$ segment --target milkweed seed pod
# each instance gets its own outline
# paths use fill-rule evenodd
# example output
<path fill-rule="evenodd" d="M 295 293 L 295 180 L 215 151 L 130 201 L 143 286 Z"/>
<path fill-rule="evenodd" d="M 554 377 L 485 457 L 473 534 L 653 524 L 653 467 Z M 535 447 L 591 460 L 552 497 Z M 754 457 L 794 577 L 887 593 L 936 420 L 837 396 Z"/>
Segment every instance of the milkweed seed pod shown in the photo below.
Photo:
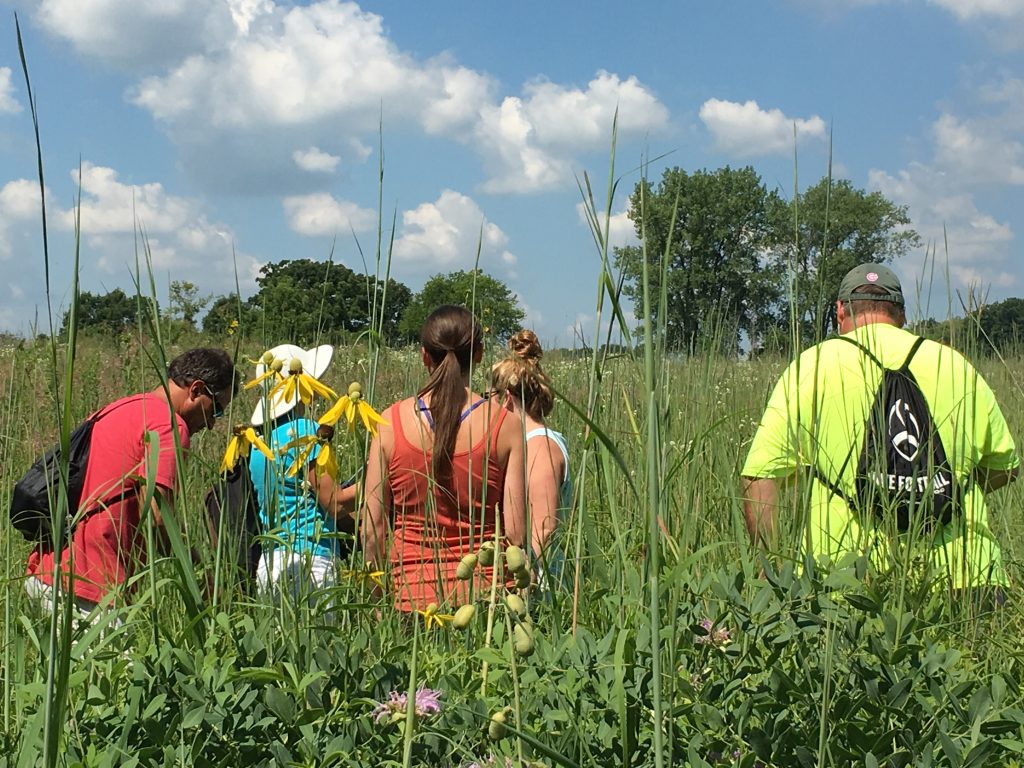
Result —
<path fill-rule="evenodd" d="M 465 581 L 469 580 L 472 576 L 478 561 L 478 556 L 474 553 L 470 553 L 462 558 L 456 570 L 456 578 Z"/>
<path fill-rule="evenodd" d="M 507 708 L 499 711 L 492 714 L 488 728 L 488 737 L 492 740 L 496 741 L 502 739 L 507 733 L 506 723 L 507 717 Z"/>
<path fill-rule="evenodd" d="M 532 627 L 529 627 L 523 624 L 516 624 L 513 629 L 513 645 L 517 654 L 523 657 L 529 657 L 533 653 L 535 645 Z"/>
<path fill-rule="evenodd" d="M 511 545 L 505 549 L 505 558 L 508 569 L 514 573 L 517 573 L 526 567 L 526 557 L 524 551 L 519 547 L 515 545 Z"/>
<path fill-rule="evenodd" d="M 478 562 L 485 567 L 492 567 L 495 561 L 495 547 L 493 542 L 485 542 L 481 547 L 477 554 L 478 556 Z"/>
<path fill-rule="evenodd" d="M 522 598 L 515 594 L 507 594 L 505 600 L 506 604 L 509 609 L 517 618 L 522 619 L 527 615 L 527 608 L 525 603 Z"/>
<path fill-rule="evenodd" d="M 474 617 L 476 612 L 476 606 L 472 604 L 468 604 L 460 607 L 456 612 L 452 620 L 452 626 L 457 630 L 461 631 L 467 629 Z"/>
<path fill-rule="evenodd" d="M 515 573 L 516 587 L 522 590 L 528 589 L 532 583 L 532 578 L 530 572 L 526 568 Z"/>

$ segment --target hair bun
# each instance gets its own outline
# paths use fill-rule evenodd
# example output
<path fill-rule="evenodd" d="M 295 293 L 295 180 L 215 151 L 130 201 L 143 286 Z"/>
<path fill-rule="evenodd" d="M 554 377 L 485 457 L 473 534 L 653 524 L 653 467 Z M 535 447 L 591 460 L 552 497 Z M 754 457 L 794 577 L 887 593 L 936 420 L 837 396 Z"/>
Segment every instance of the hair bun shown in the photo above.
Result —
<path fill-rule="evenodd" d="M 532 330 L 525 329 L 518 332 L 511 337 L 508 343 L 509 348 L 513 355 L 525 361 L 535 361 L 540 359 L 543 355 L 543 351 L 540 343 L 536 335 Z"/>

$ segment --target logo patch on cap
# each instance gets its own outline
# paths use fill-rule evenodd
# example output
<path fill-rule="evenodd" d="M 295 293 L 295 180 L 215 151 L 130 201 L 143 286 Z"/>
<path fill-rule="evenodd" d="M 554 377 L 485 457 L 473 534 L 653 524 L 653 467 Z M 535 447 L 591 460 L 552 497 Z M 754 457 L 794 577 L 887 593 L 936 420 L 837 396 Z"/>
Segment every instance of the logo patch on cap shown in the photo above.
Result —
<path fill-rule="evenodd" d="M 878 274 L 874 272 L 869 272 L 866 276 L 867 280 L 872 283 L 876 282 L 878 279 Z"/>

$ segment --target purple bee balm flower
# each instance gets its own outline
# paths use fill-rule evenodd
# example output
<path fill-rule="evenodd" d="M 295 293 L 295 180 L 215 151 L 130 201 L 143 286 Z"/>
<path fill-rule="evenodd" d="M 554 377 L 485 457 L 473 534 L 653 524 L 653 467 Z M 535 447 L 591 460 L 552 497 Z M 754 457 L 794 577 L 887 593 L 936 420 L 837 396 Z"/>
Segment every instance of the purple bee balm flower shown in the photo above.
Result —
<path fill-rule="evenodd" d="M 372 713 L 376 723 L 380 723 L 386 720 L 394 722 L 405 717 L 408 703 L 407 694 L 391 691 L 388 699 L 377 704 Z M 441 708 L 440 699 L 442 691 L 433 689 L 421 688 L 416 691 L 414 705 L 416 717 L 420 718 L 440 712 Z"/>
<path fill-rule="evenodd" d="M 723 627 L 715 627 L 711 619 L 705 618 L 700 621 L 699 625 L 704 629 L 707 634 L 695 637 L 695 644 L 710 645 L 720 648 L 728 644 L 731 640 L 731 632 L 727 629 Z"/>

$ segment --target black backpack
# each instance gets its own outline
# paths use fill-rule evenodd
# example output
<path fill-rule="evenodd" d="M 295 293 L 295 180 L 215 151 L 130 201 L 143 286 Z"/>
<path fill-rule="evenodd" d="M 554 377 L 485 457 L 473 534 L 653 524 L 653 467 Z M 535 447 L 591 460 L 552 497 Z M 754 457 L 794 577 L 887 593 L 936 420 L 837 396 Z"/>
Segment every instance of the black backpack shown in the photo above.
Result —
<path fill-rule="evenodd" d="M 61 458 L 60 444 L 58 444 L 44 453 L 15 484 L 10 503 L 9 514 L 12 525 L 28 540 L 42 544 L 46 548 L 52 548 L 53 542 L 51 503 L 56 503 L 58 494 Z M 69 518 L 65 526 L 65 537 L 70 538 L 83 487 L 90 446 L 92 428 L 99 417 L 99 413 L 90 416 L 70 433 L 67 486 Z"/>
<path fill-rule="evenodd" d="M 951 468 L 948 457 L 924 396 L 908 365 L 925 339 L 916 340 L 902 366 L 897 369 L 887 369 L 871 351 L 853 339 L 841 336 L 839 338 L 860 348 L 868 358 L 885 371 L 869 412 L 855 478 L 856 490 L 853 499 L 816 467 L 815 471 L 820 480 L 864 518 L 872 515 L 878 522 L 892 520 L 900 532 L 916 529 L 932 531 L 936 523 L 947 524 L 962 507 L 964 494 Z M 853 454 L 854 446 L 838 474 L 841 478 Z"/>
<path fill-rule="evenodd" d="M 248 462 L 243 457 L 230 471 L 223 473 L 206 494 L 205 503 L 213 546 L 217 546 L 219 536 L 223 533 L 224 541 L 223 549 L 229 564 L 235 568 L 244 590 L 248 591 L 255 582 L 258 563 L 262 550 L 259 538 L 261 531 L 258 501 L 249 470 Z"/>

